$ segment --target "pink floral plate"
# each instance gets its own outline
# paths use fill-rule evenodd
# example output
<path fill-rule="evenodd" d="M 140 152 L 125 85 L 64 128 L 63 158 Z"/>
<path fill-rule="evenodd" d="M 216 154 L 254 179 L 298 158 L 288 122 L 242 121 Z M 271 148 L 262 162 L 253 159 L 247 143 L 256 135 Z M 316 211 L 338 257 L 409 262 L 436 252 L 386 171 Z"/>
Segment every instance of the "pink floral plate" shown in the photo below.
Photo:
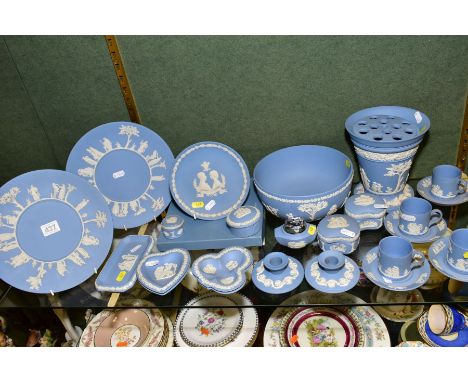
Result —
<path fill-rule="evenodd" d="M 353 347 L 362 346 L 363 342 L 364 334 L 358 322 L 347 314 L 335 309 L 327 308 L 298 308 L 290 313 L 283 321 L 282 331 L 282 339 L 284 346 L 299 347 Z"/>

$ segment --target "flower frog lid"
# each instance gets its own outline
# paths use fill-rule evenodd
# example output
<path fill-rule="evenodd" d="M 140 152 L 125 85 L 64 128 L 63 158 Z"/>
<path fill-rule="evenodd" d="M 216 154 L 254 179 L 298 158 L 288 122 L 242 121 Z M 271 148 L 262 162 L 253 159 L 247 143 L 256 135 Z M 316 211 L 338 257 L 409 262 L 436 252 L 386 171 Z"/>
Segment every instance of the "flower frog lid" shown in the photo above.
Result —
<path fill-rule="evenodd" d="M 177 215 L 167 215 L 163 220 L 161 224 L 161 228 L 163 229 L 170 230 L 174 230 L 179 228 L 183 226 L 184 222 L 183 218 Z"/>
<path fill-rule="evenodd" d="M 319 239 L 325 242 L 330 243 L 344 241 L 354 242 L 360 238 L 360 228 L 356 220 L 351 217 L 341 214 L 337 214 L 326 217 L 322 220 L 320 222 L 317 229 Z"/>
<path fill-rule="evenodd" d="M 345 203 L 345 214 L 355 219 L 365 219 L 374 218 L 379 219 L 383 218 L 386 212 L 387 206 L 383 197 L 369 193 L 363 193 L 351 196 Z"/>
<path fill-rule="evenodd" d="M 255 224 L 260 220 L 261 216 L 260 210 L 256 206 L 245 205 L 238 208 L 233 211 L 227 216 L 226 221 L 228 225 L 233 228 L 241 228 L 248 227 Z"/>

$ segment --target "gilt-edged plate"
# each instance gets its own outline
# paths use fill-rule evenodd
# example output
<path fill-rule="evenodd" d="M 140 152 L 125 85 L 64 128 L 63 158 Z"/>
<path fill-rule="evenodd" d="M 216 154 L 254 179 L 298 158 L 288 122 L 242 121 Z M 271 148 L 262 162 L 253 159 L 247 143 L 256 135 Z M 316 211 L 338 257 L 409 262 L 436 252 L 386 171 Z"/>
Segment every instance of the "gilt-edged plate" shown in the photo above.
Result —
<path fill-rule="evenodd" d="M 86 133 L 74 146 L 69 156 L 66 167 L 67 171 L 77 174 L 85 179 L 99 190 L 107 201 L 111 210 L 115 228 L 124 229 L 140 226 L 154 219 L 167 207 L 171 200 L 169 188 L 169 177 L 174 157 L 168 145 L 159 135 L 144 126 L 130 122 L 111 122 L 99 126 Z"/>
<path fill-rule="evenodd" d="M 129 235 L 122 239 L 106 263 L 95 281 L 96 290 L 103 292 L 125 292 L 134 286 L 137 278 L 136 271 L 139 261 L 150 252 L 154 244 L 153 237 L 146 235 Z"/>
<path fill-rule="evenodd" d="M 164 316 L 159 309 L 146 309 L 130 308 L 128 309 L 107 309 L 102 311 L 94 317 L 84 330 L 79 343 L 79 347 L 126 347 L 165 346 L 169 335 L 168 331 L 170 328 L 166 329 L 166 321 Z"/>
<path fill-rule="evenodd" d="M 113 232 L 112 220 L 108 206 L 97 190 L 81 178 L 73 174 L 57 170 L 38 170 L 21 175 L 8 182 L 0 188 L 0 278 L 16 288 L 32 293 L 53 293 L 63 291 L 79 285 L 93 275 L 104 261 L 112 244 Z"/>
<path fill-rule="evenodd" d="M 320 308 L 299 308 L 289 313 L 283 321 L 281 329 L 281 336 L 282 346 L 287 347 L 361 347 L 364 345 L 364 331 L 358 319 L 352 316 L 352 311 L 344 312 L 331 308 L 322 307 Z"/>
<path fill-rule="evenodd" d="M 390 347 L 390 337 L 387 329 L 382 319 L 372 307 L 361 305 L 363 306 L 345 306 L 339 307 L 339 310 L 349 315 L 349 311 L 358 320 L 364 332 L 364 339 L 363 346 L 368 347 Z M 342 305 L 351 304 L 367 304 L 361 299 L 348 293 L 336 294 L 332 295 L 317 291 L 305 291 L 292 296 L 283 301 L 280 305 L 291 305 L 320 304 Z M 278 306 L 270 317 L 266 325 L 263 338 L 263 345 L 266 347 L 281 347 L 281 332 L 282 322 L 288 314 L 297 308 L 291 307 Z"/>
<path fill-rule="evenodd" d="M 173 197 L 179 207 L 192 217 L 205 220 L 217 220 L 226 217 L 229 213 L 242 205 L 248 195 L 250 184 L 250 177 L 248 169 L 242 157 L 233 149 L 223 144 L 215 142 L 201 142 L 192 145 L 183 150 L 175 159 L 171 175 L 170 188 Z"/>
<path fill-rule="evenodd" d="M 246 273 L 253 262 L 253 255 L 249 250 L 243 247 L 229 247 L 216 254 L 209 254 L 203 255 L 194 261 L 192 268 L 192 272 L 202 286 L 210 290 L 223 294 L 231 294 L 243 288 L 246 282 Z"/>
<path fill-rule="evenodd" d="M 184 249 L 176 248 L 167 251 L 148 255 L 143 258 L 137 268 L 137 277 L 140 284 L 146 289 L 155 294 L 161 295 L 165 295 L 174 289 L 183 279 L 190 268 L 191 260 L 189 252 Z"/>
<path fill-rule="evenodd" d="M 252 346 L 257 337 L 259 326 L 258 315 L 256 309 L 252 307 L 252 302 L 244 295 L 237 293 L 227 296 L 218 294 L 214 292 L 209 292 L 193 298 L 178 315 L 174 330 L 174 336 L 176 344 L 180 347 L 197 346 L 208 346 L 245 347 Z M 190 321 L 187 315 L 190 310 Z M 242 321 L 240 327 L 238 321 Z"/>

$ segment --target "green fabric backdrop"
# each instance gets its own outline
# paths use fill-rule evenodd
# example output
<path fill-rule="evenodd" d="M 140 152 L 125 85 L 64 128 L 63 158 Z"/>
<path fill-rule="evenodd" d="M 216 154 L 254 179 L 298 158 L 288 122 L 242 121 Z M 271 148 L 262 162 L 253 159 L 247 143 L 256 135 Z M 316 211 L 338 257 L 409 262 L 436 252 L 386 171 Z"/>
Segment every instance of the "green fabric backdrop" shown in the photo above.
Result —
<path fill-rule="evenodd" d="M 385 37 L 324 37 L 309 36 L 191 37 L 175 36 L 157 37 L 123 36 L 118 39 L 125 65 L 144 124 L 156 131 L 166 140 L 176 156 L 185 146 L 198 141 L 211 140 L 223 142 L 235 148 L 245 159 L 251 170 L 264 155 L 281 147 L 299 144 L 318 144 L 334 147 L 355 158 L 344 132 L 344 121 L 349 114 L 366 107 L 387 104 L 414 107 L 428 114 L 432 124 L 431 132 L 419 152 L 411 174 L 413 180 L 430 173 L 433 166 L 440 163 L 454 163 L 463 115 L 468 81 L 468 37 Z M 37 37 L 3 36 L 0 46 L 0 95 L 1 183 L 23 172 L 39 168 L 64 168 L 68 154 L 78 138 L 87 131 L 102 123 L 115 120 L 129 120 L 103 36 Z"/>

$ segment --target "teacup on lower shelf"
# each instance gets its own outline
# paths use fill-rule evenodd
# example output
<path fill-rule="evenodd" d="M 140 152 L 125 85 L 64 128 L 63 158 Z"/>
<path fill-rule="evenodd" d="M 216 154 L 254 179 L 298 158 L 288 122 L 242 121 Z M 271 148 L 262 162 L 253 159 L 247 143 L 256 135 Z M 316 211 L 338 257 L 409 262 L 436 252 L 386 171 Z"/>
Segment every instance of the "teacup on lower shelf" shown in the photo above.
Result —
<path fill-rule="evenodd" d="M 456 309 L 450 306 L 446 305 L 432 305 L 428 312 L 428 323 L 430 328 L 433 333 L 437 335 L 444 336 L 460 331 L 466 327 L 466 320 L 465 316 Z"/>

